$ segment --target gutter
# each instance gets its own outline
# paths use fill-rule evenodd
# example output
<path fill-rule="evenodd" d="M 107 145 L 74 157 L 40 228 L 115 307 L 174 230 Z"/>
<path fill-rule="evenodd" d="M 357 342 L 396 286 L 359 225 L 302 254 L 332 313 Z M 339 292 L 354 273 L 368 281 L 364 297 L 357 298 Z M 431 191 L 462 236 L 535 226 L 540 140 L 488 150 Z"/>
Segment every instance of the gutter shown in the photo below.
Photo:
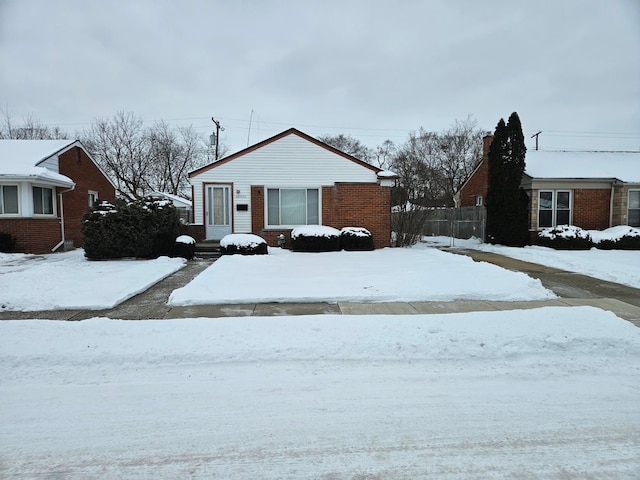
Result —
<path fill-rule="evenodd" d="M 61 228 L 61 241 L 52 248 L 51 251 L 54 252 L 64 245 L 65 241 L 65 229 L 64 216 L 63 199 L 62 194 L 70 192 L 75 189 L 75 183 L 71 188 L 62 191 L 58 193 L 60 201 L 60 212 L 61 222 L 60 220 Z"/>

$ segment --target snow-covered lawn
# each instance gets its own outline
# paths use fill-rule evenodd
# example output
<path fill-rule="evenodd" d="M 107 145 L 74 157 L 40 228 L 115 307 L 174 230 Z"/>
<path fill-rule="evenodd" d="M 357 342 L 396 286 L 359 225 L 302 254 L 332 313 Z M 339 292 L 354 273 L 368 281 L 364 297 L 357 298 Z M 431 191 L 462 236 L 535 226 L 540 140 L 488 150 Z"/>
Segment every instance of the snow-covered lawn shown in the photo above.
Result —
<path fill-rule="evenodd" d="M 487 263 L 478 263 L 468 258 L 419 245 L 412 248 L 391 248 L 361 252 L 300 253 L 270 247 L 269 255 L 253 256 L 224 256 L 186 286 L 173 292 L 168 304 L 179 305 L 269 302 L 358 301 L 443 301 L 461 299 L 504 300 L 509 301 L 550 299 L 556 296 L 543 287 L 540 281 L 518 272 L 511 272 Z"/>
<path fill-rule="evenodd" d="M 600 250 L 596 248 L 580 251 L 565 251 L 537 246 L 528 246 L 523 248 L 509 247 L 498 245 L 484 244 L 476 239 L 466 240 L 457 239 L 453 242 L 455 247 L 468 248 L 491 252 L 529 262 L 557 268 L 633 287 L 640 288 L 640 250 Z M 447 237 L 424 237 L 424 241 L 433 246 L 450 246 L 451 240 Z"/>
<path fill-rule="evenodd" d="M 11 311 L 26 311 L 72 309 L 97 309 L 110 308 L 147 289 L 152 285 L 180 269 L 185 265 L 186 259 L 162 257 L 154 260 L 131 260 L 87 261 L 81 248 L 73 251 L 42 256 L 19 254 L 0 254 L 0 310 Z"/>
<path fill-rule="evenodd" d="M 236 479 L 596 478 L 619 479 L 638 478 L 640 433 L 640 330 L 609 312 L 589 307 L 548 308 L 441 315 L 312 316 L 126 321 L 98 318 L 80 322 L 21 320 L 0 322 L 0 479 L 53 478 L 78 479 L 213 478 Z M 531 300 L 553 296 L 529 277 L 421 245 L 414 248 L 320 254 L 296 254 L 275 249 L 267 256 L 222 258 L 172 298 L 184 301 L 253 301 L 364 299 L 369 300 L 487 298 Z M 110 306 L 183 266 L 183 260 L 87 262 L 79 251 L 45 257 L 0 254 L 0 300 L 8 309 L 21 310 Z M 612 262 L 608 270 L 623 268 Z"/>
<path fill-rule="evenodd" d="M 50 478 L 81 479 L 211 478 L 238 479 L 343 479 L 591 478 L 636 479 L 640 464 L 637 447 L 640 441 L 640 330 L 610 313 L 590 307 L 546 309 L 423 316 L 331 316 L 120 321 L 99 318 L 81 322 L 0 321 L 0 477 L 7 479 Z"/>

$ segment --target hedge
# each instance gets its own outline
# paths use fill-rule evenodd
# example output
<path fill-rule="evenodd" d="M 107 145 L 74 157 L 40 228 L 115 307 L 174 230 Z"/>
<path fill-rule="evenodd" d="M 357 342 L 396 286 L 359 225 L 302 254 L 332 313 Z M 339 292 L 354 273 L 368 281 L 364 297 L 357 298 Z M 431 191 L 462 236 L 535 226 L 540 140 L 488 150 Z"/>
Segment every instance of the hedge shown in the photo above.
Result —
<path fill-rule="evenodd" d="M 179 233 L 179 215 L 172 203 L 166 200 L 145 198 L 133 201 L 129 201 L 118 199 L 112 203 L 102 202 L 88 209 L 82 219 L 83 245 L 86 257 L 91 260 L 112 259 L 132 257 L 139 258 L 156 258 L 164 255 L 169 256 L 172 252 L 175 240 Z"/>

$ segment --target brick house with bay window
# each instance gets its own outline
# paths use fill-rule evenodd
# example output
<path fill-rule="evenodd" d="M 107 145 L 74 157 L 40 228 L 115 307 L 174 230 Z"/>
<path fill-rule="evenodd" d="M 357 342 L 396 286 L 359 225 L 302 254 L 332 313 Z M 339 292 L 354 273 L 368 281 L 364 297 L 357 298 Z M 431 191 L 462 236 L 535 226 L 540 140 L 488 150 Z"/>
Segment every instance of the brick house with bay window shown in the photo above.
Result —
<path fill-rule="evenodd" d="M 613 226 L 622 225 L 640 227 L 640 152 L 566 151 L 527 150 L 525 161 L 525 171 L 521 184 L 529 197 L 529 228 L 532 240 L 536 238 L 537 232 L 545 228 L 568 224 L 591 230 L 603 230 Z M 457 206 L 462 207 L 483 205 L 488 186 L 488 153 L 493 136 L 484 137 L 483 159 L 460 189 L 456 197 Z"/>
<path fill-rule="evenodd" d="M 218 240 L 228 233 L 252 233 L 262 236 L 271 246 L 277 246 L 277 236 L 282 233 L 286 235 L 286 245 L 290 244 L 290 232 L 295 226 L 317 224 L 340 228 L 350 226 L 367 228 L 372 234 L 376 248 L 389 247 L 391 235 L 391 188 L 398 176 L 375 167 L 336 149 L 296 129 L 292 128 L 259 143 L 191 172 L 189 176 L 192 189 L 194 223 L 190 225 L 188 233 L 198 240 Z"/>
<path fill-rule="evenodd" d="M 115 197 L 115 186 L 92 158 L 79 140 L 0 140 L 0 233 L 9 234 L 16 240 L 15 251 L 36 254 L 47 253 L 65 248 L 82 246 L 81 219 L 87 208 L 99 199 L 113 201 Z"/>

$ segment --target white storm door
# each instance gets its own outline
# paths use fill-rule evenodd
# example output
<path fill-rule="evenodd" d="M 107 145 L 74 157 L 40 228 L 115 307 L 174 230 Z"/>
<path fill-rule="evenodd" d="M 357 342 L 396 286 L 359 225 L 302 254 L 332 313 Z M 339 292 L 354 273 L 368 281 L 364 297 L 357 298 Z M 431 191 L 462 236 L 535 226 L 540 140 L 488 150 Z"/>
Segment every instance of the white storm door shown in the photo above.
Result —
<path fill-rule="evenodd" d="M 206 187 L 205 202 L 206 230 L 206 235 L 207 239 L 216 240 L 220 240 L 226 235 L 232 233 L 231 218 L 231 185 L 210 185 Z"/>

